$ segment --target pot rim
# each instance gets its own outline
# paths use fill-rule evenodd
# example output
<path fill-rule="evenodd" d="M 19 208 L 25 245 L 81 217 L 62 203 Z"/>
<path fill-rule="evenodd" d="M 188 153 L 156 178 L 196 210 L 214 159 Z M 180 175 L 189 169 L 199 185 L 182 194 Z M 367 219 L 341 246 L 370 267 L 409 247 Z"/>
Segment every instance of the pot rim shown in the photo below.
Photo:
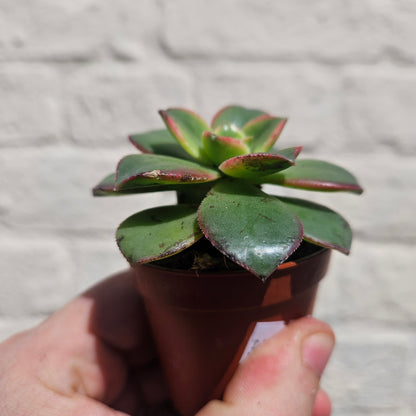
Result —
<path fill-rule="evenodd" d="M 195 270 L 174 268 L 158 265 L 151 262 L 147 263 L 138 263 L 132 266 L 148 267 L 154 269 L 165 271 L 172 274 L 177 274 L 202 277 L 221 277 L 225 274 L 232 276 L 234 275 L 239 276 L 244 274 L 254 275 L 246 269 L 238 270 Z M 278 268 L 274 271 L 272 275 L 280 271 L 289 270 L 302 264 L 312 258 L 324 252 L 331 251 L 329 248 L 323 247 L 312 243 L 308 243 L 316 247 L 314 252 L 303 256 L 298 259 L 291 261 L 286 261 L 278 266 Z"/>

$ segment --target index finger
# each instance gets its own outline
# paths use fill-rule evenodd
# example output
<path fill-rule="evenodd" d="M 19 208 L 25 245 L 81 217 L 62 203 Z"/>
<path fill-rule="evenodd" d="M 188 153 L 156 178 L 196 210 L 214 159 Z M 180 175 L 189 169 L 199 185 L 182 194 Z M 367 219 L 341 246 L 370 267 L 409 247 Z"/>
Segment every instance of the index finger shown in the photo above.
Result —
<path fill-rule="evenodd" d="M 135 283 L 136 273 L 131 269 L 112 276 L 93 287 L 80 296 L 92 300 L 91 308 L 89 318 L 89 330 L 104 342 L 115 348 L 123 350 L 148 349 L 153 349 L 153 345 L 148 324 L 148 322 L 142 299 L 137 290 Z"/>

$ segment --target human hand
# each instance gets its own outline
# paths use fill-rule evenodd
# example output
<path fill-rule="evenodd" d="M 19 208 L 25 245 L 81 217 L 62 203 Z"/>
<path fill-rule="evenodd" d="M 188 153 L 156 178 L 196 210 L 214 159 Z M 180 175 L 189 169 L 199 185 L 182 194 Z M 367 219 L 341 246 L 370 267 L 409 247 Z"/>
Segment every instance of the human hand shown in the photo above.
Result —
<path fill-rule="evenodd" d="M 165 402 L 168 397 L 153 345 L 141 299 L 134 287 L 134 271 L 128 271 L 109 278 L 75 299 L 36 328 L 18 334 L 0 344 L 0 416 L 133 416 L 157 415 L 146 410 Z M 325 393 L 319 389 L 319 379 L 331 352 L 333 343 L 333 333 L 327 325 L 312 318 L 304 318 L 290 324 L 280 333 L 260 345 L 241 365 L 227 387 L 222 401 L 211 401 L 196 416 L 264 416 L 277 414 L 295 416 L 329 416 L 331 403 Z M 163 416 L 175 415 L 167 407 L 159 406 L 158 415 Z M 323 336 L 310 337 L 315 333 Z"/>

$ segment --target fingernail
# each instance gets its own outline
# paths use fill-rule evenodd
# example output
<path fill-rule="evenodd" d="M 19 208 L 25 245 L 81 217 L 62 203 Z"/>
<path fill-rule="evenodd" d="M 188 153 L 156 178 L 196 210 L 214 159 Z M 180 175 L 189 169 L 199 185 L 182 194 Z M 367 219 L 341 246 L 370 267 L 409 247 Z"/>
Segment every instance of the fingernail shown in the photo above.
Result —
<path fill-rule="evenodd" d="M 302 351 L 303 361 L 305 365 L 309 367 L 320 377 L 323 372 L 331 355 L 334 345 L 334 341 L 333 337 L 326 333 L 316 333 L 311 335 L 305 340 L 303 344 Z"/>

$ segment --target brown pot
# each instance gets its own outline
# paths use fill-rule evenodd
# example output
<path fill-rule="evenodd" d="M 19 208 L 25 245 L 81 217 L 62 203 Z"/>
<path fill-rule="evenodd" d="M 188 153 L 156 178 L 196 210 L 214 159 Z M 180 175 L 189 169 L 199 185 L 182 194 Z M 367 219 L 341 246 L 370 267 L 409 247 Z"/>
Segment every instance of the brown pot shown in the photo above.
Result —
<path fill-rule="evenodd" d="M 244 271 L 221 273 L 170 270 L 150 265 L 139 265 L 135 267 L 138 274 L 138 289 L 143 297 L 161 361 L 167 380 L 174 406 L 183 416 L 192 416 L 208 401 L 215 398 L 221 398 L 224 388 L 236 369 L 256 324 L 267 321 L 288 321 L 311 314 L 319 280 L 325 275 L 330 257 L 330 250 L 318 249 L 315 253 L 295 262 L 286 262 L 264 283 L 253 275 Z"/>

